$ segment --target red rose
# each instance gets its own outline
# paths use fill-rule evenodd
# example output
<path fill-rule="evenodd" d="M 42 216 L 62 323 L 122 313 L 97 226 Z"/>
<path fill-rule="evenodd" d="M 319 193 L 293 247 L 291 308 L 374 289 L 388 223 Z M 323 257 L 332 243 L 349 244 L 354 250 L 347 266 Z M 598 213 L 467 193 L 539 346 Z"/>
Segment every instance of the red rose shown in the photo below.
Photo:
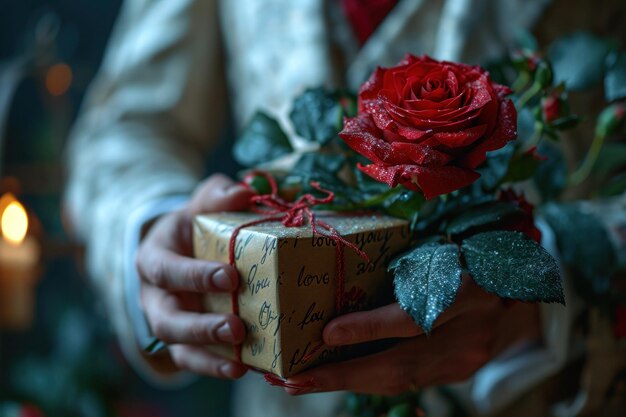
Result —
<path fill-rule="evenodd" d="M 512 102 L 504 97 L 511 93 L 510 89 L 492 82 L 487 72 L 480 67 L 435 60 L 425 56 L 419 57 L 408 55 L 395 67 L 377 69 L 359 91 L 359 113 L 357 117 L 346 119 L 339 135 L 353 149 L 374 163 L 364 166 L 359 164 L 359 169 L 377 180 L 394 187 L 399 183 L 412 190 L 421 190 L 427 199 L 456 190 L 474 182 L 480 175 L 474 170 L 486 160 L 486 152 L 498 149 L 516 137 L 516 111 Z"/>
<path fill-rule="evenodd" d="M 560 117 L 562 112 L 562 108 L 560 100 L 558 96 L 551 95 L 542 101 L 541 105 L 542 113 L 543 118 L 546 123 L 551 123 Z"/>

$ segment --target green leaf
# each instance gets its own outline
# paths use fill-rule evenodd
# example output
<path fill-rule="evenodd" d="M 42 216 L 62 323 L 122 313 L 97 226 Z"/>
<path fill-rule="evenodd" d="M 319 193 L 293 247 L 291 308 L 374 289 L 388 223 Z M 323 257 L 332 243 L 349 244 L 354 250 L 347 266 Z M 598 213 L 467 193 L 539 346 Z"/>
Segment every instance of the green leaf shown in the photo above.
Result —
<path fill-rule="evenodd" d="M 603 109 L 597 117 L 595 131 L 595 135 L 603 138 L 615 134 L 620 128 L 624 120 L 625 110 L 624 104 L 617 102 L 609 105 Z"/>
<path fill-rule="evenodd" d="M 611 54 L 608 67 L 604 80 L 604 87 L 606 100 L 611 101 L 626 98 L 626 52 Z"/>
<path fill-rule="evenodd" d="M 570 129 L 576 126 L 583 120 L 581 116 L 575 115 L 570 115 L 572 114 L 559 118 L 550 123 L 551 127 L 557 130 L 565 130 Z"/>
<path fill-rule="evenodd" d="M 500 149 L 487 153 L 487 157 L 486 161 L 477 171 L 482 175 L 476 182 L 475 184 L 480 185 L 481 188 L 488 190 L 494 189 L 500 182 L 503 177 L 507 172 L 510 161 L 515 151 L 515 147 L 512 142 Z"/>
<path fill-rule="evenodd" d="M 446 232 L 450 235 L 457 235 L 469 232 L 486 229 L 511 220 L 517 218 L 525 216 L 524 211 L 515 204 L 510 202 L 493 201 L 475 206 L 470 208 L 451 220 L 446 228 Z"/>
<path fill-rule="evenodd" d="M 417 247 L 401 255 L 392 261 L 388 269 L 394 273 L 395 294 L 401 308 L 408 313 L 425 332 L 430 332 L 435 321 L 441 313 L 453 303 L 460 285 L 462 269 L 460 263 L 458 245 L 445 243 L 429 243 Z"/>
<path fill-rule="evenodd" d="M 293 150 L 288 138 L 276 120 L 261 112 L 257 112 L 246 127 L 235 143 L 233 149 L 234 158 L 242 165 L 247 167 L 251 167 L 268 162 L 289 153 Z"/>
<path fill-rule="evenodd" d="M 594 214 L 585 209 L 580 203 L 552 204 L 545 205 L 543 212 L 545 218 L 554 231 L 562 260 L 567 265 L 588 281 L 597 292 L 607 291 L 610 278 L 616 261 L 614 250 L 607 232 L 601 220 Z"/>
<path fill-rule="evenodd" d="M 602 148 L 596 162 L 591 172 L 596 176 L 602 178 L 619 169 L 626 167 L 626 143 L 612 142 L 610 143 L 605 143 Z"/>
<path fill-rule="evenodd" d="M 345 156 L 337 154 L 323 154 L 315 152 L 310 152 L 302 155 L 292 170 L 292 174 L 300 177 L 302 181 L 302 193 L 318 193 L 310 185 L 311 181 L 319 182 L 321 186 L 337 194 L 335 203 L 339 204 L 342 196 L 349 196 L 357 192 L 353 188 L 348 186 L 336 175 L 345 163 Z"/>
<path fill-rule="evenodd" d="M 598 194 L 602 197 L 607 197 L 618 196 L 626 192 L 626 172 L 618 175 L 614 177 L 605 185 L 599 190 Z"/>
<path fill-rule="evenodd" d="M 526 152 L 514 156 L 510 162 L 508 171 L 500 183 L 525 181 L 533 176 L 539 166 L 543 161 L 534 156 L 532 153 Z"/>
<path fill-rule="evenodd" d="M 293 172 L 304 173 L 311 175 L 322 172 L 330 174 L 336 174 L 342 167 L 345 162 L 345 158 L 343 155 L 335 154 L 326 154 L 313 152 L 303 154 L 297 163 Z"/>
<path fill-rule="evenodd" d="M 251 177 L 247 175 L 244 179 L 244 182 L 253 190 L 260 195 L 266 195 L 272 193 L 272 187 L 270 183 L 266 177 L 262 175 L 255 175 Z"/>
<path fill-rule="evenodd" d="M 386 213 L 392 216 L 410 220 L 417 216 L 424 202 L 426 201 L 422 194 L 407 190 L 403 190 L 394 194 L 386 200 L 384 201 L 383 206 Z"/>
<path fill-rule="evenodd" d="M 561 195 L 567 184 L 567 178 L 568 172 L 566 162 L 562 153 L 558 145 L 547 142 L 543 142 L 538 148 L 538 153 L 548 158 L 538 166 L 533 178 L 533 182 L 537 188 L 541 196 L 543 201 L 549 201 L 557 199 Z"/>
<path fill-rule="evenodd" d="M 293 108 L 290 114 L 290 118 L 297 134 L 310 141 L 317 142 L 323 145 L 327 143 L 336 136 L 342 126 L 343 110 L 339 102 L 336 94 L 328 91 L 323 88 L 317 88 L 313 89 L 308 89 L 294 100 Z"/>
<path fill-rule="evenodd" d="M 402 403 L 404 404 L 399 404 L 392 407 L 387 413 L 387 417 L 414 417 L 417 415 L 415 411 L 415 407 L 411 404 L 407 403 Z"/>
<path fill-rule="evenodd" d="M 557 263 L 548 252 L 534 241 L 522 233 L 510 231 L 491 231 L 475 235 L 463 241 L 461 249 L 469 271 L 478 285 L 487 291 L 505 298 L 527 301 L 558 302 L 564 304 L 564 298 L 559 270 Z"/>
<path fill-rule="evenodd" d="M 564 80 L 569 90 L 576 91 L 587 89 L 600 82 L 603 76 L 605 59 L 614 47 L 613 43 L 585 32 L 576 32 L 556 40 L 550 47 L 548 55 L 553 67 L 556 84 Z"/>

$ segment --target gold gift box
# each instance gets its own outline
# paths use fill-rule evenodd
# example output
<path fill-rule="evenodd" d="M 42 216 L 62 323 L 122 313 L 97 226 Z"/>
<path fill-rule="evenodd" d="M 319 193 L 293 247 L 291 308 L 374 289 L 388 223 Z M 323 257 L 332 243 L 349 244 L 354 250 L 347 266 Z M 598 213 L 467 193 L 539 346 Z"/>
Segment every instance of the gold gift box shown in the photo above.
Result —
<path fill-rule="evenodd" d="M 336 244 L 329 236 L 313 235 L 310 225 L 299 227 L 286 227 L 275 221 L 242 228 L 239 232 L 234 249 L 235 265 L 240 277 L 238 296 L 239 314 L 248 332 L 241 350 L 242 362 L 260 370 L 270 372 L 285 378 L 311 367 L 337 358 L 338 349 L 321 345 L 323 328 L 336 315 L 335 304 L 337 287 L 336 276 L 337 265 Z M 360 215 L 328 214 L 316 217 L 332 226 L 348 241 L 353 243 L 369 256 L 369 263 L 348 247 L 344 248 L 346 310 L 351 311 L 368 309 L 389 301 L 392 293 L 391 279 L 386 270 L 389 261 L 398 253 L 407 248 L 410 239 L 407 221 L 375 214 Z M 217 213 L 195 217 L 194 225 L 194 253 L 196 258 L 228 263 L 230 239 L 234 228 L 259 218 L 259 214 L 245 213 Z M 210 293 L 205 298 L 206 311 L 232 313 L 231 294 Z M 210 346 L 212 350 L 232 359 L 236 356 L 231 346 Z"/>

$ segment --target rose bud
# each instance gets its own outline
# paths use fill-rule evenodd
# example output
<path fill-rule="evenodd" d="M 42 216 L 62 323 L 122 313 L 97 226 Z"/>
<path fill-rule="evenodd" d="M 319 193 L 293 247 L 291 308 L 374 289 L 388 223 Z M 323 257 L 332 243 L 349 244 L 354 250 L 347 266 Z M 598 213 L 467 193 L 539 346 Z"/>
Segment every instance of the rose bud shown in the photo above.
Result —
<path fill-rule="evenodd" d="M 513 52 L 511 59 L 514 65 L 518 70 L 532 73 L 536 70 L 537 66 L 541 59 L 537 54 L 531 51 L 525 50 L 518 50 Z"/>
<path fill-rule="evenodd" d="M 596 127 L 596 136 L 605 137 L 616 132 L 624 119 L 625 113 L 626 111 L 623 103 L 615 103 L 605 108 L 598 117 Z"/>
<path fill-rule="evenodd" d="M 550 95 L 542 100 L 541 107 L 542 118 L 545 123 L 550 124 L 561 116 L 562 112 L 562 105 L 561 100 L 558 96 Z"/>

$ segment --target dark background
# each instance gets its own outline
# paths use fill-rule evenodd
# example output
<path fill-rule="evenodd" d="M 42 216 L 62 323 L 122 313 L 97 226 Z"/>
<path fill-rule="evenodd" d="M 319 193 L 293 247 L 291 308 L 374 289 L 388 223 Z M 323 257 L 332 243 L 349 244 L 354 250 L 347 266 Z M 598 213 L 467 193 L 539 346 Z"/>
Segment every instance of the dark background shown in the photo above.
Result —
<path fill-rule="evenodd" d="M 0 327 L 0 417 L 21 416 L 149 417 L 190 416 L 226 416 L 230 389 L 227 383 L 203 379 L 182 390 L 161 392 L 145 384 L 126 364 L 111 333 L 99 302 L 90 289 L 82 263 L 82 248 L 70 239 L 63 225 L 61 204 L 64 180 L 63 151 L 68 132 L 86 89 L 97 70 L 108 37 L 122 0 L 20 0 L 16 1 L 0 0 L 0 97 L 12 91 L 10 103 L 0 103 L 0 194 L 11 191 L 29 211 L 33 233 L 42 247 L 42 260 L 35 290 L 36 303 L 33 323 L 25 329 L 13 330 Z M 558 36 L 572 31 L 585 29 L 615 39 L 623 50 L 626 39 L 623 0 L 554 0 L 534 32 L 541 45 L 547 45 Z M 577 99 L 581 103 L 595 103 L 588 94 Z M 581 140 L 581 149 L 587 149 L 586 143 Z"/>
<path fill-rule="evenodd" d="M 0 104 L 0 121 L 6 121 L 0 133 L 0 194 L 11 191 L 29 212 L 32 233 L 42 246 L 42 259 L 34 289 L 36 298 L 35 315 L 31 325 L 22 329 L 0 328 L 0 416 L 124 416 L 228 416 L 229 387 L 227 383 L 203 379 L 181 390 L 161 391 L 147 385 L 128 367 L 112 336 L 100 304 L 90 288 L 81 264 L 82 248 L 70 239 L 63 226 L 61 203 L 64 183 L 63 151 L 69 129 L 89 83 L 97 71 L 108 38 L 121 4 L 120 0 L 58 0 L 51 2 L 37 0 L 0 1 L 0 95 L 13 91 L 9 103 Z"/>

